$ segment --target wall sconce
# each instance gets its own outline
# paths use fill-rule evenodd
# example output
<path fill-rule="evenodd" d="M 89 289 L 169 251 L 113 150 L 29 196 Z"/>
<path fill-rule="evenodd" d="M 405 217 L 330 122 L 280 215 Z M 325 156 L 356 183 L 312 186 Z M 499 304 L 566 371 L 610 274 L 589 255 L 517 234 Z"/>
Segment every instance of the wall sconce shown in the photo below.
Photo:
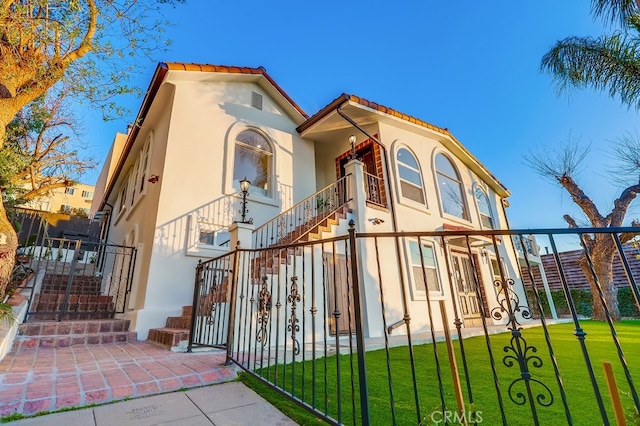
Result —
<path fill-rule="evenodd" d="M 481 257 L 485 260 L 486 263 L 488 260 L 488 252 L 485 246 L 480 249 L 480 253 Z"/>
<path fill-rule="evenodd" d="M 356 138 L 354 135 L 350 135 L 348 139 L 351 146 L 351 159 L 354 160 L 356 159 L 355 146 Z"/>
<path fill-rule="evenodd" d="M 381 224 L 385 222 L 383 219 L 376 217 L 377 218 L 372 218 L 368 219 L 373 225 L 377 225 Z"/>
<path fill-rule="evenodd" d="M 239 181 L 242 195 L 242 202 L 241 209 L 238 211 L 241 215 L 241 219 L 240 223 L 245 223 L 252 224 L 254 219 L 251 218 L 247 220 L 246 215 L 248 212 L 246 205 L 247 202 L 246 199 L 248 195 L 251 182 L 245 178 Z"/>
<path fill-rule="evenodd" d="M 158 182 L 159 180 L 159 176 L 154 174 L 153 174 L 149 177 L 148 182 L 151 182 L 149 183 L 154 184 Z"/>

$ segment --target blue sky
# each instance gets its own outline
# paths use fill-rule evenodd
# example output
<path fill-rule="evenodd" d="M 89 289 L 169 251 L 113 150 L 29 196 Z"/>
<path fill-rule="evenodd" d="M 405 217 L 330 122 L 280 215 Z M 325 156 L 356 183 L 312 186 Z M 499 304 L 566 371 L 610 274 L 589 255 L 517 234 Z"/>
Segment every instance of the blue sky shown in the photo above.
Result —
<path fill-rule="evenodd" d="M 621 107 L 617 101 L 587 89 L 558 95 L 549 77 L 539 71 L 540 58 L 555 41 L 570 35 L 597 35 L 606 33 L 605 25 L 589 16 L 589 2 L 582 0 L 541 0 L 534 2 L 495 1 L 467 2 L 433 1 L 338 1 L 312 2 L 263 1 L 221 2 L 206 0 L 187 0 L 186 4 L 169 11 L 166 16 L 174 24 L 165 32 L 173 44 L 169 51 L 158 55 L 157 60 L 245 66 L 263 66 L 282 88 L 309 114 L 313 114 L 343 92 L 355 94 L 442 127 L 446 127 L 509 188 L 512 194 L 508 211 L 512 228 L 567 227 L 561 216 L 567 212 L 582 220 L 582 215 L 563 191 L 539 177 L 523 163 L 523 156 L 535 149 L 555 146 L 571 135 L 593 146 L 585 169 L 578 178 L 584 189 L 606 214 L 620 189 L 608 183 L 606 172 L 607 148 L 624 133 L 636 131 L 637 111 Z M 94 113 L 86 114 L 87 142 L 97 160 L 103 161 L 115 132 L 126 130 L 126 120 L 104 123 Z M 135 82 L 145 90 L 157 63 L 141 61 Z M 122 99 L 132 111 L 132 121 L 141 99 Z M 88 183 L 94 182 L 100 170 L 95 170 L 83 179 Z M 629 211 L 628 218 L 640 218 L 640 207 Z"/>

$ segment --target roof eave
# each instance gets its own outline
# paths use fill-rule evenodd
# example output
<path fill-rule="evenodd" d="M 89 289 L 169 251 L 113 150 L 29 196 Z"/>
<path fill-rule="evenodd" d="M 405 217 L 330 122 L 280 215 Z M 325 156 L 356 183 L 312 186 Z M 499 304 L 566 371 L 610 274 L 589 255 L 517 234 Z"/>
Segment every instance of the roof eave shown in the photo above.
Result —
<path fill-rule="evenodd" d="M 126 141 L 115 168 L 107 185 L 100 204 L 99 211 L 103 209 L 109 197 L 115 186 L 117 179 L 123 168 L 130 151 L 149 110 L 154 99 L 169 69 L 166 63 L 159 63 L 155 71 L 140 108 L 133 126 L 127 136 Z"/>

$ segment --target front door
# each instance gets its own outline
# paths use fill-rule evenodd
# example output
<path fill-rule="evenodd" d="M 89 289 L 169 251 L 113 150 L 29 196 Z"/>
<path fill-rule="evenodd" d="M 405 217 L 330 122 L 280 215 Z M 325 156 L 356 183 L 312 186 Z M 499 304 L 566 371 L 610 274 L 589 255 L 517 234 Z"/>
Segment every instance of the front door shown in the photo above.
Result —
<path fill-rule="evenodd" d="M 473 266 L 469 257 L 465 254 L 453 253 L 452 258 L 454 281 L 458 294 L 462 316 L 466 326 L 473 326 L 480 325 L 481 315 L 478 295 L 476 289 L 473 272 Z"/>
<path fill-rule="evenodd" d="M 350 293 L 349 278 L 350 268 L 345 255 L 334 254 L 329 252 L 324 254 L 323 262 L 327 300 L 327 313 L 330 330 L 330 335 L 341 334 L 351 334 L 355 333 L 353 298 L 353 294 Z"/>

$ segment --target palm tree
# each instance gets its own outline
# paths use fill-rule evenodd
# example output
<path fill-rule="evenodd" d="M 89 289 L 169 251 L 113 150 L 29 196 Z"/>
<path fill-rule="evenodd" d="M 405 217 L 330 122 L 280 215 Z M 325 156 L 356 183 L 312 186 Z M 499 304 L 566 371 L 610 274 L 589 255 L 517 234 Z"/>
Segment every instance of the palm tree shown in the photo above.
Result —
<path fill-rule="evenodd" d="M 610 24 L 621 28 L 611 34 L 598 37 L 588 37 L 571 36 L 557 42 L 542 58 L 541 69 L 554 77 L 560 92 L 572 87 L 582 88 L 588 87 L 607 92 L 613 98 L 618 98 L 623 104 L 640 110 L 640 0 L 591 0 L 591 11 L 594 16 L 602 18 Z"/>

